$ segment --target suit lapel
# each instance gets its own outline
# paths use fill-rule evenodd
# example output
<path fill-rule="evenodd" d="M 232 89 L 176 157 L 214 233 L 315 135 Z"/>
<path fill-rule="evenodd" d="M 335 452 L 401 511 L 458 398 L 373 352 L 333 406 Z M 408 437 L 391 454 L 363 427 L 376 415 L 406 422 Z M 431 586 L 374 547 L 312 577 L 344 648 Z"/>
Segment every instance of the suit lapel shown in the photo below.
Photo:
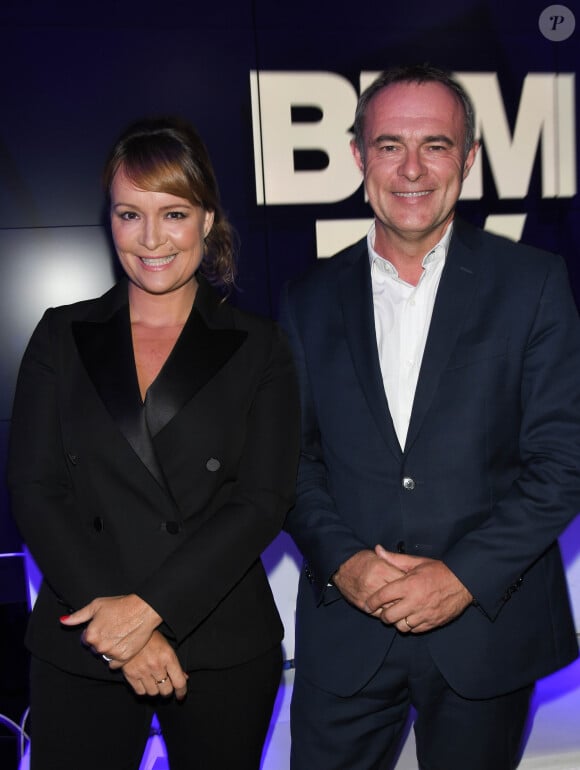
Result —
<path fill-rule="evenodd" d="M 159 375 L 149 388 L 146 398 L 147 421 L 153 437 L 157 435 L 196 394 L 224 365 L 244 342 L 247 332 L 233 328 L 233 317 L 229 306 L 219 303 L 218 298 L 201 278 L 194 306 L 178 340 Z M 230 328 L 218 328 L 225 325 Z"/>
<path fill-rule="evenodd" d="M 356 372 L 370 410 L 386 444 L 397 457 L 401 457 L 401 450 L 396 435 L 389 410 L 381 373 L 376 339 L 370 269 L 366 239 L 353 247 L 353 260 L 344 266 L 339 277 L 339 291 L 347 339 Z"/>
<path fill-rule="evenodd" d="M 440 377 L 448 362 L 463 325 L 463 320 L 470 309 L 477 284 L 476 276 L 479 264 L 474 251 L 467 243 L 464 233 L 468 233 L 468 226 L 456 220 L 444 269 L 437 294 L 417 385 L 405 448 L 406 453 L 416 438 L 439 384 Z"/>
<path fill-rule="evenodd" d="M 72 331 L 83 364 L 100 398 L 115 422 L 135 452 L 161 486 L 165 488 L 165 481 L 153 448 L 140 395 L 133 354 L 129 309 L 125 291 L 125 301 L 110 314 L 104 313 L 99 320 L 73 322 Z M 110 293 L 100 300 L 104 310 L 107 306 Z M 120 287 L 116 287 L 115 295 L 120 295 Z"/>
<path fill-rule="evenodd" d="M 244 341 L 247 332 L 230 328 L 234 325 L 232 311 L 226 304 L 220 304 L 217 297 L 201 278 L 194 307 L 172 352 L 161 372 L 148 391 L 145 406 L 141 399 L 134 360 L 126 282 L 121 282 L 98 301 L 87 320 L 72 323 L 72 332 L 83 364 L 100 398 L 118 427 L 137 455 L 160 485 L 167 491 L 167 484 L 153 444 L 153 438 L 219 370 Z"/>

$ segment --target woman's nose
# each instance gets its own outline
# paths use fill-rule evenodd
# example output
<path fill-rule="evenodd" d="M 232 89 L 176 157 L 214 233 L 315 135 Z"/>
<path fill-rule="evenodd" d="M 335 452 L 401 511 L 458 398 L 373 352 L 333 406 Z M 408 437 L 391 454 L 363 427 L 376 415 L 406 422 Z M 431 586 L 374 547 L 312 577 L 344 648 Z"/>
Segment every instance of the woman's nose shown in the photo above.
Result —
<path fill-rule="evenodd" d="M 140 235 L 140 241 L 148 250 L 153 251 L 165 242 L 166 238 L 163 229 L 162 224 L 154 218 L 146 218 L 143 222 L 143 226 Z"/>

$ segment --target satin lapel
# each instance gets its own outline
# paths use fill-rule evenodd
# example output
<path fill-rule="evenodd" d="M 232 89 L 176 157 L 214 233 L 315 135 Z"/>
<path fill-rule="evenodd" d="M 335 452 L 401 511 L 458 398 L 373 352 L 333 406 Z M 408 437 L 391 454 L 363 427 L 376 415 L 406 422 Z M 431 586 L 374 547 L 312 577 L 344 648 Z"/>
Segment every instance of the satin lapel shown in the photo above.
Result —
<path fill-rule="evenodd" d="M 344 266 L 339 278 L 340 297 L 347 339 L 356 372 L 370 410 L 386 444 L 397 457 L 401 457 L 401 450 L 393 425 L 384 388 L 380 366 L 375 331 L 372 292 L 366 238 L 353 262 Z"/>
<path fill-rule="evenodd" d="M 439 384 L 440 377 L 447 364 L 462 328 L 464 318 L 470 309 L 477 284 L 476 276 L 479 264 L 472 249 L 467 246 L 458 235 L 459 226 L 455 224 L 456 230 L 453 235 L 437 294 L 416 390 L 405 448 L 406 453 L 416 438 Z"/>
<path fill-rule="evenodd" d="M 161 486 L 166 488 L 162 471 L 157 461 L 145 417 L 145 412 L 141 400 L 134 362 L 128 304 L 125 304 L 106 320 L 97 322 L 87 321 L 73 323 L 72 330 L 82 362 L 101 399 L 117 425 L 138 456 Z"/>
<path fill-rule="evenodd" d="M 147 419 L 152 436 L 157 435 L 170 421 L 225 364 L 244 342 L 248 332 L 230 328 L 210 328 L 195 305 L 171 354 L 159 375 L 149 389 L 146 397 Z M 229 317 L 229 309 L 225 305 L 223 314 Z"/>

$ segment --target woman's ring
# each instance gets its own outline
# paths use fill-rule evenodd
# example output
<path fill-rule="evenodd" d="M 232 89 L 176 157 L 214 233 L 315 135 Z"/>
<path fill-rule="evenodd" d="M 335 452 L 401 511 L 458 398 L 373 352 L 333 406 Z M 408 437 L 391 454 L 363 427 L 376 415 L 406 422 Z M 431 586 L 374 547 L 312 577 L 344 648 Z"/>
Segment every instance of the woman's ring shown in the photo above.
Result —
<path fill-rule="evenodd" d="M 155 683 L 158 685 L 165 683 L 168 679 L 168 675 L 160 680 L 155 680 Z"/>
<path fill-rule="evenodd" d="M 108 663 L 112 661 L 113 659 L 110 657 L 104 654 L 101 655 L 101 656 L 104 661 Z"/>
<path fill-rule="evenodd" d="M 404 621 L 408 628 L 408 629 L 412 631 L 414 627 L 409 624 L 407 617 L 404 617 Z"/>

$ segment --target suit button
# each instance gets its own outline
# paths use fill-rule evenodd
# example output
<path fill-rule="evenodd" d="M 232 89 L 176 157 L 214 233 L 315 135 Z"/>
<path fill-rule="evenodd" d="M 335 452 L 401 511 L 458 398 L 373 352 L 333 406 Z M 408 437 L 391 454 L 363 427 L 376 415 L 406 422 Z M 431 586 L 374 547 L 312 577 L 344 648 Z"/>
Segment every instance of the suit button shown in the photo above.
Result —
<path fill-rule="evenodd" d="M 175 521 L 166 521 L 164 527 L 167 533 L 174 535 L 179 533 L 180 529 L 179 522 Z"/>
<path fill-rule="evenodd" d="M 219 470 L 221 466 L 221 464 L 219 460 L 215 458 L 212 457 L 207 460 L 206 465 L 206 469 L 211 472 L 215 472 Z"/>
<path fill-rule="evenodd" d="M 93 520 L 93 526 L 94 530 L 98 533 L 102 532 L 104 528 L 104 523 L 102 518 L 100 517 L 95 517 Z"/>
<path fill-rule="evenodd" d="M 75 453 L 70 453 L 67 455 L 70 463 L 74 466 L 76 466 L 78 462 L 78 457 Z"/>
<path fill-rule="evenodd" d="M 410 477 L 404 477 L 402 481 L 402 485 L 404 489 L 408 490 L 412 490 L 415 489 L 415 481 Z"/>
<path fill-rule="evenodd" d="M 404 541 L 399 541 L 396 546 L 398 554 L 399 553 L 406 553 L 406 549 Z"/>

